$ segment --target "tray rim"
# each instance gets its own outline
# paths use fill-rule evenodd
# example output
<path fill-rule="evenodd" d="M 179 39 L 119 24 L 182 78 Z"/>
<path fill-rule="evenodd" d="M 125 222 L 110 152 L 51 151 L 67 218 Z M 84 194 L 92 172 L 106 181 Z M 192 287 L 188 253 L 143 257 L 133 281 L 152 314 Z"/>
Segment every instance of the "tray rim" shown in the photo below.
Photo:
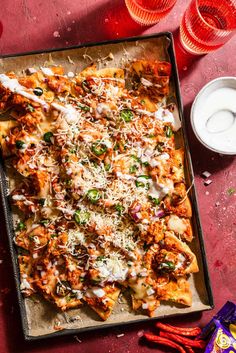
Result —
<path fill-rule="evenodd" d="M 28 335 L 28 326 L 26 310 L 24 299 L 20 290 L 19 269 L 17 261 L 16 252 L 13 241 L 14 232 L 10 206 L 8 195 L 8 191 L 5 172 L 4 171 L 4 165 L 2 157 L 0 155 L 0 190 L 7 233 L 8 243 L 10 250 L 17 295 L 18 303 L 20 310 L 20 316 L 24 339 L 27 341 L 35 341 L 50 338 L 75 334 L 108 328 L 118 327 L 131 324 L 151 321 L 168 317 L 174 317 L 188 315 L 192 313 L 214 309 L 214 301 L 213 297 L 210 277 L 207 263 L 201 223 L 200 219 L 198 202 L 196 192 L 195 183 L 193 182 L 191 202 L 194 209 L 195 222 L 198 229 L 198 237 L 205 285 L 209 304 L 205 309 L 200 309 L 187 313 L 180 313 L 163 315 L 158 317 L 133 320 L 127 322 L 115 323 L 104 323 L 103 325 L 74 329 L 65 329 L 47 334 L 36 336 Z M 170 41 L 170 43 L 167 49 L 172 66 L 172 77 L 175 87 L 175 91 L 179 114 L 182 125 L 182 132 L 185 145 L 185 153 L 187 162 L 187 166 L 190 178 L 194 181 L 194 175 L 188 140 L 185 120 L 183 112 L 183 105 L 180 90 L 180 84 L 175 54 L 173 35 L 170 31 L 165 31 L 151 34 L 128 37 L 110 40 L 106 40 L 99 42 L 90 42 L 83 44 L 68 47 L 64 47 L 42 50 L 38 50 L 13 54 L 6 54 L 0 55 L 0 59 L 11 58 L 23 56 L 28 56 L 38 54 L 44 54 L 75 49 L 85 48 L 97 46 L 139 41 L 166 36 Z"/>

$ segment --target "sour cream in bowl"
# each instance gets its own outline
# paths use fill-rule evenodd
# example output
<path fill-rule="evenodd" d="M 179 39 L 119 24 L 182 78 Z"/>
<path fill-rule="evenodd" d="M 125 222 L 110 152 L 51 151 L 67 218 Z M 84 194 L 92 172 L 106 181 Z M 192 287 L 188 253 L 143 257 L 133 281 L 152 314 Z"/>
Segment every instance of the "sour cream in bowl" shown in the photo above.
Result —
<path fill-rule="evenodd" d="M 192 105 L 191 112 L 191 122 L 194 133 L 200 142 L 206 147 L 215 152 L 230 155 L 236 155 L 236 77 L 220 77 L 210 82 L 202 88 L 196 97 Z"/>

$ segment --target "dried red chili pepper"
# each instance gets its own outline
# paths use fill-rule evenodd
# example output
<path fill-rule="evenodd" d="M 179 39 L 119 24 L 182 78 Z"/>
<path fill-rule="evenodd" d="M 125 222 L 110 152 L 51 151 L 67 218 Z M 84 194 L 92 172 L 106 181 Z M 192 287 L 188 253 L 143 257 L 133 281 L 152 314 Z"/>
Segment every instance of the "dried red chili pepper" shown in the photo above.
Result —
<path fill-rule="evenodd" d="M 176 343 L 166 338 L 165 338 L 151 334 L 145 333 L 144 334 L 143 336 L 150 342 L 153 342 L 159 344 L 173 348 L 175 348 L 177 350 L 181 353 L 186 353 L 185 349 L 183 347 Z"/>
<path fill-rule="evenodd" d="M 178 334 L 184 336 L 196 336 L 200 334 L 201 333 L 201 329 L 199 327 L 189 328 L 178 327 L 167 324 L 164 324 L 160 322 L 158 322 L 154 325 L 158 328 L 164 331 L 166 331 L 174 334 Z"/>
<path fill-rule="evenodd" d="M 190 339 L 179 335 L 166 332 L 160 331 L 160 333 L 159 333 L 161 337 L 169 339 L 187 346 L 199 348 L 204 348 L 206 344 L 207 343 L 202 340 L 192 340 Z"/>
<path fill-rule="evenodd" d="M 194 349 L 193 351 L 192 347 L 188 346 L 185 346 L 187 353 L 194 353 Z"/>

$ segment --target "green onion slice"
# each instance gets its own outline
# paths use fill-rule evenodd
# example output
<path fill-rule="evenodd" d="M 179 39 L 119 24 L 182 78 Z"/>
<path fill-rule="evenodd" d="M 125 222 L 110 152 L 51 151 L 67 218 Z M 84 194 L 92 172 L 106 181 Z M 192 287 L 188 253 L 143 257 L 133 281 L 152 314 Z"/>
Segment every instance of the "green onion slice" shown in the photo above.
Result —
<path fill-rule="evenodd" d="M 39 205 L 43 207 L 45 205 L 46 199 L 44 198 L 40 198 L 38 201 Z"/>
<path fill-rule="evenodd" d="M 84 224 L 88 223 L 88 222 L 90 218 L 90 213 L 88 212 L 83 212 L 79 210 L 77 210 L 74 215 L 75 222 L 80 225 L 84 225 Z"/>
<path fill-rule="evenodd" d="M 85 105 L 82 105 L 78 104 L 78 107 L 82 110 L 86 112 L 90 111 L 90 107 Z"/>
<path fill-rule="evenodd" d="M 26 229 L 26 227 L 25 223 L 24 223 L 20 221 L 17 226 L 16 229 L 16 231 L 21 231 Z"/>
<path fill-rule="evenodd" d="M 159 198 L 155 198 L 149 195 L 149 199 L 153 202 L 153 204 L 157 206 L 158 204 L 159 206 L 160 202 Z"/>
<path fill-rule="evenodd" d="M 173 262 L 169 261 L 165 261 L 165 262 L 160 263 L 158 267 L 158 269 L 164 272 L 170 272 L 175 270 L 175 264 Z"/>
<path fill-rule="evenodd" d="M 125 207 L 123 205 L 119 204 L 115 205 L 115 208 L 119 215 L 122 215 L 123 211 L 124 213 Z"/>
<path fill-rule="evenodd" d="M 16 140 L 15 145 L 17 149 L 20 149 L 24 148 L 24 143 L 25 145 L 24 141 L 18 140 Z"/>
<path fill-rule="evenodd" d="M 144 187 L 149 188 L 149 183 L 150 182 L 146 181 L 150 179 L 149 176 L 145 175 L 141 175 L 139 176 L 138 176 L 136 181 L 135 182 L 136 187 Z"/>
<path fill-rule="evenodd" d="M 101 196 L 100 192 L 96 189 L 90 189 L 87 193 L 87 197 L 89 201 L 93 203 L 97 203 L 98 201 L 101 197 Z"/>
<path fill-rule="evenodd" d="M 120 117 L 126 122 L 130 122 L 132 119 L 133 118 L 133 114 L 131 110 L 127 109 L 123 109 L 120 114 Z"/>
<path fill-rule="evenodd" d="M 137 165 L 132 165 L 131 167 L 130 165 L 129 171 L 132 175 L 133 174 L 137 171 L 138 168 Z"/>
<path fill-rule="evenodd" d="M 98 143 L 93 143 L 92 146 L 92 151 L 96 156 L 100 156 L 106 152 L 107 151 L 107 147 L 104 143 L 96 142 Z"/>
<path fill-rule="evenodd" d="M 43 136 L 44 141 L 48 143 L 52 143 L 51 137 L 52 138 L 53 137 L 53 133 L 51 132 L 46 132 Z"/>
<path fill-rule="evenodd" d="M 166 137 L 170 138 L 171 136 L 172 138 L 173 133 L 171 127 L 170 126 L 166 126 L 165 129 L 165 133 Z"/>

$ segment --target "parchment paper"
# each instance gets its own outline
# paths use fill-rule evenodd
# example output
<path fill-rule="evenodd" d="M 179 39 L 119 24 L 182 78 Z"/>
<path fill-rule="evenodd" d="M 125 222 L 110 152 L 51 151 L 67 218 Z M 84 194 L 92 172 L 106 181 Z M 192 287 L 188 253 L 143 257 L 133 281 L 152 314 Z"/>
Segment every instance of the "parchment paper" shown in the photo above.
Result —
<path fill-rule="evenodd" d="M 137 41 L 119 43 L 59 51 L 48 53 L 14 57 L 0 59 L 0 72 L 4 73 L 8 71 L 13 71 L 19 74 L 25 69 L 32 67 L 38 68 L 41 66 L 49 67 L 55 65 L 62 65 L 65 69 L 65 73 L 71 71 L 75 73 L 80 71 L 93 62 L 97 62 L 98 68 L 107 67 L 124 67 L 129 60 L 145 58 L 149 60 L 156 59 L 169 61 L 168 49 L 170 38 L 163 36 L 158 38 L 150 38 Z M 122 295 L 119 299 L 110 318 L 104 323 L 93 310 L 86 306 L 79 309 L 72 309 L 64 313 L 60 311 L 54 306 L 46 301 L 39 295 L 32 298 L 26 298 L 24 301 L 26 312 L 28 335 L 35 337 L 52 333 L 60 329 L 82 329 L 113 324 L 118 324 L 147 319 L 147 316 L 141 313 L 134 313 L 131 309 L 128 297 Z M 208 296 L 205 283 L 202 259 L 198 234 L 197 224 L 193 214 L 193 222 L 194 240 L 190 246 L 196 255 L 198 260 L 200 271 L 189 278 L 193 297 L 193 303 L 191 307 L 185 307 L 180 305 L 168 304 L 163 304 L 156 310 L 155 317 L 160 317 L 199 311 L 205 310 L 210 308 Z M 115 59 L 105 59 L 111 52 Z M 174 93 L 174 84 L 172 81 L 172 96 Z M 187 180 L 191 182 L 188 175 Z"/>

